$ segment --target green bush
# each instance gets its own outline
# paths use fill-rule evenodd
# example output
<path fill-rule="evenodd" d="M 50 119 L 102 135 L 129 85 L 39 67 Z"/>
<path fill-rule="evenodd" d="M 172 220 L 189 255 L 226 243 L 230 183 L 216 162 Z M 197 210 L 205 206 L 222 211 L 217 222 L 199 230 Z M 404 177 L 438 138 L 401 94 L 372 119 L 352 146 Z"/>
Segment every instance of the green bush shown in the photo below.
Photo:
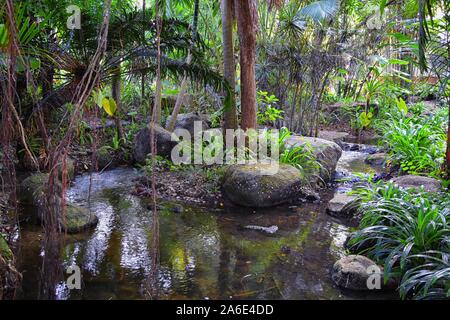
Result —
<path fill-rule="evenodd" d="M 363 215 L 358 230 L 349 242 L 350 250 L 368 256 L 384 265 L 385 279 L 395 277 L 400 280 L 399 292 L 402 298 L 426 299 L 431 298 L 450 298 L 450 199 L 448 194 L 435 194 L 402 190 L 391 184 L 383 186 L 377 185 L 370 188 L 365 187 L 356 191 L 362 201 L 358 211 Z"/>
<path fill-rule="evenodd" d="M 421 174 L 425 173 L 435 177 L 439 176 L 442 162 L 443 163 L 446 145 L 445 125 L 447 120 L 446 108 L 437 109 L 433 115 L 416 114 L 423 111 L 423 106 L 412 107 L 408 115 L 403 111 L 398 110 L 391 113 L 387 114 L 386 119 L 377 123 L 377 127 L 383 135 L 382 141 L 389 148 L 390 159 L 394 165 L 399 165 L 402 171 L 406 173 L 417 174 Z"/>

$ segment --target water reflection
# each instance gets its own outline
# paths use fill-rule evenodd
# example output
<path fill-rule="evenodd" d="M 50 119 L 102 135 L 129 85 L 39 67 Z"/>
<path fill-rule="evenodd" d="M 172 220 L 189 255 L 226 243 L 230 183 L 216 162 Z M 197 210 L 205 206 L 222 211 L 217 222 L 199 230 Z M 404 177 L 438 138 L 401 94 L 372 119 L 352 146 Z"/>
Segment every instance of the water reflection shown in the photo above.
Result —
<path fill-rule="evenodd" d="M 333 285 L 329 277 L 329 269 L 342 252 L 342 245 L 348 231 L 345 227 L 333 222 L 323 211 L 323 204 L 306 204 L 301 208 L 278 208 L 261 210 L 254 214 L 233 208 L 225 212 L 215 212 L 187 207 L 180 213 L 173 212 L 170 204 L 165 204 L 159 213 L 160 225 L 160 269 L 158 275 L 161 299 L 226 299 L 230 298 L 287 299 L 332 299 L 342 298 L 340 291 Z M 132 180 L 122 168 L 94 177 L 97 184 L 92 190 L 90 208 L 99 216 L 99 223 L 94 231 L 86 234 L 66 237 L 62 258 L 64 267 L 76 263 L 82 267 L 83 287 L 81 291 L 68 292 L 64 286 L 57 286 L 58 297 L 70 299 L 142 299 L 142 282 L 151 271 L 152 214 L 143 200 L 129 194 Z M 68 192 L 72 200 L 86 207 L 89 184 L 89 176 L 76 178 L 75 185 Z M 243 229 L 245 225 L 268 226 L 275 225 L 279 228 L 276 234 L 270 235 L 257 230 Z M 39 260 L 27 257 L 18 262 L 21 269 L 39 268 Z M 25 274 L 23 288 L 31 288 L 29 292 L 21 297 L 36 298 L 33 294 L 36 283 Z M 27 233 L 32 231 L 24 230 L 22 236 L 23 241 L 21 245 L 33 255 L 39 256 L 39 248 L 28 248 Z M 130 176 L 136 175 L 130 169 Z"/>

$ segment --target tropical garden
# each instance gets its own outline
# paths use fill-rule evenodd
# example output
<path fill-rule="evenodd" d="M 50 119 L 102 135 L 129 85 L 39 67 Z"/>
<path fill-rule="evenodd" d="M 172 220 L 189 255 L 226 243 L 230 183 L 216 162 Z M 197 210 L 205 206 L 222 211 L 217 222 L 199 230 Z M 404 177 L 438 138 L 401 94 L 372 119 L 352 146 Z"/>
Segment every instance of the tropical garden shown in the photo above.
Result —
<path fill-rule="evenodd" d="M 450 2 L 443 0 L 36 0 L 0 0 L 0 299 L 414 299 L 450 299 Z"/>

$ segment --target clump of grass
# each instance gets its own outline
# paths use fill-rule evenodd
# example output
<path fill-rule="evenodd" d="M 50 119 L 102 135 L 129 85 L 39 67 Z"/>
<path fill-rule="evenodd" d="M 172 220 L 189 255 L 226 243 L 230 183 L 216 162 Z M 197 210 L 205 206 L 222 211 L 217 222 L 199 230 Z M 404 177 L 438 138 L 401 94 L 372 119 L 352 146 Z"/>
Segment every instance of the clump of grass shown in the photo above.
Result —
<path fill-rule="evenodd" d="M 383 186 L 377 185 L 372 187 L 361 189 L 354 192 L 359 195 L 362 202 L 359 209 L 362 216 L 359 229 L 349 242 L 350 248 L 354 252 L 363 254 L 383 264 L 386 279 L 393 276 L 400 280 L 399 291 L 402 298 L 426 299 L 435 298 L 450 298 L 450 199 L 448 194 L 437 194 L 402 190 L 391 184 Z"/>

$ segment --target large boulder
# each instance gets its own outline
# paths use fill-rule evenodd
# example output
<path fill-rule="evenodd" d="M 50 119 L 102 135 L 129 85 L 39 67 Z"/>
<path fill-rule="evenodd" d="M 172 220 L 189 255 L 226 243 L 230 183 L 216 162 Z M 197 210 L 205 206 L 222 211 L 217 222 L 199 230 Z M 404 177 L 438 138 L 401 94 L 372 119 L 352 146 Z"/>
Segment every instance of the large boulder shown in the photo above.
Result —
<path fill-rule="evenodd" d="M 326 140 L 335 142 L 337 144 L 342 147 L 343 141 L 347 138 L 349 137 L 349 133 L 345 132 L 334 131 L 330 131 L 322 130 L 323 131 L 319 131 L 318 138 Z"/>
<path fill-rule="evenodd" d="M 336 169 L 337 163 L 342 154 L 342 150 L 340 146 L 334 142 L 318 138 L 294 135 L 285 141 L 285 147 L 289 148 L 296 147 L 305 147 L 311 150 L 312 153 L 315 158 L 320 164 L 321 166 L 318 174 L 321 179 L 326 182 L 330 181 L 334 174 Z"/>
<path fill-rule="evenodd" d="M 209 129 L 208 121 L 207 120 L 206 116 L 197 114 L 198 113 L 186 113 L 182 114 L 178 114 L 177 118 L 175 122 L 175 126 L 174 129 L 183 129 L 188 130 L 192 138 L 194 138 L 194 128 L 195 122 L 200 122 L 203 131 Z M 167 119 L 166 123 L 166 127 L 167 127 L 173 116 L 169 116 Z"/>
<path fill-rule="evenodd" d="M 351 218 L 356 212 L 357 206 L 356 207 L 357 198 L 356 196 L 343 193 L 336 193 L 334 197 L 329 201 L 327 208 L 327 213 L 333 216 L 335 216 L 347 218 Z"/>
<path fill-rule="evenodd" d="M 429 192 L 438 192 L 442 187 L 442 183 L 438 180 L 433 178 L 421 176 L 411 175 L 407 175 L 398 177 L 392 179 L 391 182 L 397 185 L 401 188 L 406 189 L 413 189 L 419 192 L 423 186 L 424 191 Z"/>
<path fill-rule="evenodd" d="M 369 280 L 369 277 L 379 277 L 379 282 L 380 286 L 379 289 L 394 289 L 396 286 L 395 282 L 392 278 L 385 286 L 383 279 L 383 268 L 379 266 L 373 261 L 366 257 L 359 255 L 349 255 L 337 261 L 334 265 L 332 271 L 332 279 L 338 286 L 346 289 L 357 290 L 361 291 L 374 289 L 369 285 L 377 282 Z"/>
<path fill-rule="evenodd" d="M 146 158 L 151 152 L 151 124 L 139 131 L 135 137 L 134 141 L 133 152 L 133 156 L 134 160 L 138 163 L 144 163 Z M 170 157 L 172 149 L 178 144 L 177 139 L 174 141 L 172 141 L 172 134 L 168 131 L 158 125 L 154 125 L 154 132 L 156 139 L 157 154 L 166 157 Z"/>
<path fill-rule="evenodd" d="M 44 221 L 42 214 L 45 210 L 45 197 L 47 189 L 49 175 L 45 173 L 37 173 L 39 174 L 34 174 L 24 180 L 20 185 L 20 200 L 23 205 L 31 206 L 35 208 L 34 212 L 38 221 Z M 77 233 L 91 228 L 96 226 L 98 222 L 98 218 L 87 209 L 67 202 L 64 210 L 63 210 L 58 222 L 60 229 L 69 233 Z M 56 198 L 57 207 L 62 209 L 62 199 L 58 195 Z M 57 192 L 61 192 L 62 188 L 61 184 L 58 181 L 55 187 Z"/>
<path fill-rule="evenodd" d="M 274 165 L 259 163 L 255 164 L 233 165 L 228 168 L 225 174 L 223 188 L 225 194 L 233 203 L 244 206 L 251 207 L 268 207 L 287 202 L 300 194 L 304 183 L 302 181 L 300 172 L 295 168 L 289 165 L 284 164 L 280 164 L 278 169 Z"/>

